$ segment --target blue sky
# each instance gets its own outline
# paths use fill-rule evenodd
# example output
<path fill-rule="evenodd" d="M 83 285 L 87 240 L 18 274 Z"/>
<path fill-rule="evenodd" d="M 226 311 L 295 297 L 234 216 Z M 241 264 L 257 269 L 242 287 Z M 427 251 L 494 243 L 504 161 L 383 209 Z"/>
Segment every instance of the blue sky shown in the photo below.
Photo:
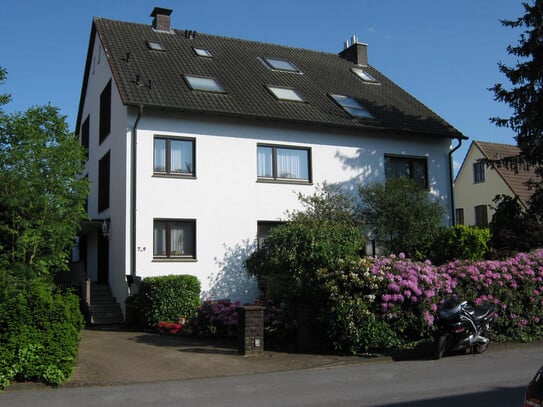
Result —
<path fill-rule="evenodd" d="M 63 0 L 3 0 L 0 18 L 0 65 L 8 70 L 7 81 L 0 88 L 0 93 L 11 93 L 13 101 L 4 109 L 8 111 L 24 111 L 30 106 L 50 104 L 58 107 L 73 131 L 75 124 L 91 24 L 93 16 L 150 24 L 150 12 L 156 6 L 172 9 L 172 26 L 176 28 L 335 53 L 342 51 L 344 41 L 355 35 L 368 46 L 369 63 L 433 110 L 470 139 L 453 155 L 457 166 L 462 161 L 472 140 L 479 140 L 515 144 L 512 130 L 498 128 L 489 122 L 491 116 L 507 116 L 511 113 L 505 104 L 495 102 L 488 88 L 497 83 L 510 84 L 497 67 L 499 61 L 512 65 L 516 60 L 505 52 L 507 46 L 518 42 L 520 31 L 501 26 L 499 19 L 515 19 L 523 14 L 521 0 L 458 0 L 454 1 L 424 0 L 278 0 L 270 1 L 248 0 L 95 0 L 91 1 Z"/>

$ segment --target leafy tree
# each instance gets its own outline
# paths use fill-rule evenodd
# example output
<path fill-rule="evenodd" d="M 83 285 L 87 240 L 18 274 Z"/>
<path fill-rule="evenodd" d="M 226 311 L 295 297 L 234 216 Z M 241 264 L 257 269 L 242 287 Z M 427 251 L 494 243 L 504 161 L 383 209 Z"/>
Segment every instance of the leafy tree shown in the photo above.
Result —
<path fill-rule="evenodd" d="M 362 224 L 374 234 L 377 239 L 389 253 L 398 253 L 402 252 L 414 259 L 420 259 L 427 255 L 431 243 L 438 234 L 442 224 L 444 211 L 440 203 L 430 199 L 429 193 L 418 185 L 415 181 L 405 177 L 388 179 L 385 184 L 377 183 L 359 187 L 359 193 L 361 201 L 357 210 Z"/>
<path fill-rule="evenodd" d="M 248 271 L 257 277 L 264 288 L 266 297 L 276 300 L 288 299 L 310 303 L 318 301 L 320 291 L 317 282 L 317 272 L 323 268 L 334 268 L 340 260 L 358 254 L 363 246 L 363 241 L 359 228 L 352 218 L 352 205 L 349 198 L 333 187 L 322 186 L 313 196 L 298 196 L 304 206 L 304 210 L 290 213 L 288 222 L 272 229 L 261 246 L 246 259 L 245 264 Z"/>
<path fill-rule="evenodd" d="M 517 45 L 507 47 L 507 52 L 519 58 L 513 68 L 500 62 L 499 69 L 511 83 L 512 87 L 508 89 L 501 84 L 496 84 L 491 88 L 497 101 L 504 102 L 512 108 L 513 114 L 508 118 L 495 117 L 490 120 L 500 127 L 509 127 L 517 134 L 515 138 L 521 151 L 520 155 L 515 157 L 506 157 L 499 160 L 489 160 L 490 164 L 497 166 L 503 165 L 507 168 L 517 169 L 522 165 L 534 166 L 538 178 L 531 183 L 536 190 L 530 205 L 530 210 L 541 221 L 543 202 L 543 197 L 541 177 L 543 176 L 543 33 L 543 0 L 535 0 L 530 3 L 523 3 L 525 14 L 515 20 L 501 20 L 504 26 L 512 28 L 525 28 Z"/>
<path fill-rule="evenodd" d="M 33 107 L 22 113 L 7 113 L 0 109 L 0 285 L 11 279 L 19 280 L 40 277 L 50 278 L 55 271 L 66 267 L 69 257 L 69 249 L 73 243 L 81 221 L 85 218 L 84 202 L 88 193 L 87 181 L 78 176 L 83 170 L 84 152 L 75 135 L 69 131 L 64 116 L 60 116 L 57 108 L 49 106 Z M 5 79 L 6 70 L 0 70 L 0 80 Z M 9 101 L 9 96 L 3 95 L 1 100 L 5 103 Z"/>

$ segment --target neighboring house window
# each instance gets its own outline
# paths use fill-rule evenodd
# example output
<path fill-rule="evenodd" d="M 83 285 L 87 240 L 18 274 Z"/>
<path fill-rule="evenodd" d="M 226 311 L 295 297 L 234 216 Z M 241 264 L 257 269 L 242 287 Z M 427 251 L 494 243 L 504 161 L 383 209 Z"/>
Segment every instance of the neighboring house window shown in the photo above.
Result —
<path fill-rule="evenodd" d="M 154 142 L 154 174 L 161 174 L 195 176 L 195 140 L 191 139 L 160 137 L 155 137 Z"/>
<path fill-rule="evenodd" d="M 424 188 L 428 188 L 427 165 L 427 160 L 423 157 L 413 157 L 399 156 L 385 155 L 385 175 L 386 179 L 405 177 L 411 178 Z"/>
<path fill-rule="evenodd" d="M 481 161 L 482 162 L 477 162 L 473 164 L 474 183 L 478 183 L 486 181 L 485 180 L 485 163 Z"/>
<path fill-rule="evenodd" d="M 101 212 L 109 208 L 110 200 L 110 152 L 108 151 L 99 162 L 98 189 L 98 212 Z"/>
<path fill-rule="evenodd" d="M 102 92 L 100 96 L 100 110 L 99 121 L 100 119 L 99 128 L 99 139 L 100 145 L 110 133 L 111 129 L 111 79 Z"/>
<path fill-rule="evenodd" d="M 479 227 L 486 227 L 488 226 L 488 222 L 487 205 L 480 205 L 475 207 L 475 225 Z"/>
<path fill-rule="evenodd" d="M 311 182 L 311 172 L 310 167 L 311 165 L 310 148 L 296 148 L 283 146 L 263 145 L 257 145 L 257 175 L 260 180 L 268 180 L 300 181 Z"/>
<path fill-rule="evenodd" d="M 260 248 L 263 242 L 268 235 L 271 230 L 272 229 L 282 224 L 284 224 L 284 222 L 276 221 L 258 221 L 257 224 L 257 246 Z"/>
<path fill-rule="evenodd" d="M 456 224 L 459 225 L 464 225 L 464 209 L 462 208 L 458 208 L 455 210 Z"/>
<path fill-rule="evenodd" d="M 81 144 L 85 149 L 85 156 L 88 161 L 89 155 L 89 147 L 90 133 L 89 120 L 89 116 L 87 116 L 87 117 L 83 123 L 81 129 Z"/>
<path fill-rule="evenodd" d="M 154 220 L 154 231 L 153 252 L 154 258 L 183 258 L 196 259 L 196 220 Z"/>

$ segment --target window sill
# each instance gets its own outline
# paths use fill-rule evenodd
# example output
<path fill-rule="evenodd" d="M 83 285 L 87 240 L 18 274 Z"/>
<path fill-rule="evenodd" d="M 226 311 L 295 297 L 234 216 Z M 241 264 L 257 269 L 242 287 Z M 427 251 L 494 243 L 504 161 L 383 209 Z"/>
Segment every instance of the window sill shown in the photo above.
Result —
<path fill-rule="evenodd" d="M 172 257 L 170 258 L 153 258 L 152 262 L 161 263 L 180 263 L 178 262 L 188 263 L 197 262 L 197 259 L 193 258 L 182 258 Z"/>
<path fill-rule="evenodd" d="M 281 184 L 300 185 L 313 185 L 312 181 L 301 180 L 281 179 L 270 179 L 258 178 L 256 182 L 259 183 Z"/>
<path fill-rule="evenodd" d="M 171 174 L 165 173 L 153 173 L 153 177 L 159 178 L 163 178 L 182 179 L 192 179 L 194 180 L 198 178 L 194 175 L 186 174 Z"/>

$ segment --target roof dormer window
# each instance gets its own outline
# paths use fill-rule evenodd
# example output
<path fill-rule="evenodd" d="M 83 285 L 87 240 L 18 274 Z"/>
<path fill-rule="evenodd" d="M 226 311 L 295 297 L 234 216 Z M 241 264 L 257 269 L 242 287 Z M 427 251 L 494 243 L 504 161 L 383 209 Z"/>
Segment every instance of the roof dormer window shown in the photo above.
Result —
<path fill-rule="evenodd" d="M 337 103 L 348 113 L 352 116 L 358 118 L 372 119 L 373 117 L 360 103 L 359 101 L 353 98 L 343 95 L 334 94 L 330 94 L 330 97 L 334 99 L 336 103 Z"/>
<path fill-rule="evenodd" d="M 279 71 L 283 71 L 301 73 L 301 71 L 292 63 L 286 60 L 277 59 L 271 58 L 261 58 L 264 63 L 271 69 Z"/>
<path fill-rule="evenodd" d="M 211 52 L 210 51 L 206 49 L 193 47 L 193 49 L 196 54 L 197 55 L 203 57 L 211 58 L 212 56 Z"/>
<path fill-rule="evenodd" d="M 216 79 L 209 77 L 205 77 L 189 75 L 184 75 L 184 78 L 190 88 L 193 90 L 212 92 L 219 93 L 225 93 L 224 89 L 221 86 Z"/>
<path fill-rule="evenodd" d="M 293 88 L 274 86 L 268 85 L 267 88 L 276 98 L 280 100 L 284 100 L 300 102 L 304 102 L 304 100 L 297 90 Z"/>
<path fill-rule="evenodd" d="M 362 69 L 356 68 L 351 68 L 352 72 L 359 78 L 363 81 L 369 83 L 377 83 L 378 81 L 369 74 L 369 73 Z"/>
<path fill-rule="evenodd" d="M 166 50 L 164 46 L 161 43 L 152 41 L 147 41 L 147 46 L 148 44 L 149 49 L 157 51 L 164 51 Z"/>

